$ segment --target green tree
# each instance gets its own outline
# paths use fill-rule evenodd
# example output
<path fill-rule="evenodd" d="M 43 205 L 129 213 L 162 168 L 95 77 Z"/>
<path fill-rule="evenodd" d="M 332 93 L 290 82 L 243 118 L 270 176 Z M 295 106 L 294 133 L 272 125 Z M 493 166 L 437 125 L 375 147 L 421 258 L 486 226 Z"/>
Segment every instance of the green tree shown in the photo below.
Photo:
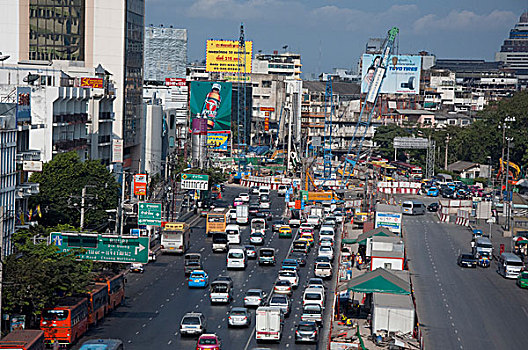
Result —
<path fill-rule="evenodd" d="M 47 229 L 39 227 L 28 230 L 23 230 L 13 235 L 16 253 L 8 256 L 4 262 L 3 289 L 2 299 L 3 313 L 12 314 L 25 314 L 30 326 L 35 325 L 43 308 L 52 306 L 62 297 L 69 296 L 85 292 L 87 286 L 91 279 L 92 262 L 88 261 L 77 261 L 75 252 L 60 253 L 54 245 L 48 245 L 46 241 L 41 241 L 34 245 L 33 236 L 43 235 L 56 229 L 60 230 L 66 227 L 60 227 Z"/>
<path fill-rule="evenodd" d="M 86 200 L 86 204 L 91 206 L 86 212 L 85 221 L 85 229 L 100 230 L 107 225 L 107 214 L 105 210 L 117 208 L 119 193 L 119 186 L 114 177 L 103 164 L 97 161 L 89 160 L 82 163 L 75 151 L 58 155 L 49 162 L 45 164 L 41 173 L 33 173 L 29 181 L 40 183 L 40 193 L 31 199 L 31 207 L 41 205 L 42 217 L 38 221 L 45 226 L 54 226 L 60 224 L 67 224 L 78 227 L 80 220 L 80 212 L 75 207 L 80 208 L 82 190 L 84 186 L 88 186 L 86 193 L 90 196 Z"/>

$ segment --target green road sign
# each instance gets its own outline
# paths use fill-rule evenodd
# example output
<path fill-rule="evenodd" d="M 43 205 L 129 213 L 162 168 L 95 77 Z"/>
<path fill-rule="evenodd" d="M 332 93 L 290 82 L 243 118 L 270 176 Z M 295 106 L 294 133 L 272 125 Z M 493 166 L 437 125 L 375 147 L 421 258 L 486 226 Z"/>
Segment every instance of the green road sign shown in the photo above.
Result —
<path fill-rule="evenodd" d="M 59 248 L 60 251 L 65 252 L 74 249 L 82 249 L 86 251 L 78 256 L 80 259 L 104 262 L 130 263 L 134 262 L 148 263 L 149 241 L 149 237 L 107 235 L 97 234 L 73 233 L 66 233 L 54 232 L 50 234 L 50 240 L 51 244 Z"/>
<path fill-rule="evenodd" d="M 156 203 L 140 202 L 138 206 L 138 225 L 148 225 L 161 226 L 162 212 L 162 203 Z"/>
<path fill-rule="evenodd" d="M 181 177 L 181 188 L 183 189 L 200 190 L 208 190 L 209 188 L 208 183 L 209 185 L 209 175 L 197 174 L 182 174 Z"/>

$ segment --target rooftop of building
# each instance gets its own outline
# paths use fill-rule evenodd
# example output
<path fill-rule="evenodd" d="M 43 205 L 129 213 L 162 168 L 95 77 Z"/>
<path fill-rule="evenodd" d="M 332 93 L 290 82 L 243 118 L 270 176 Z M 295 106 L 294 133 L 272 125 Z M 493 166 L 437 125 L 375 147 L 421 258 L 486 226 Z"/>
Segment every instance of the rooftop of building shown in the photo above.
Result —
<path fill-rule="evenodd" d="M 351 82 L 332 82 L 332 90 L 333 94 L 344 95 L 359 95 L 361 88 L 360 84 Z M 324 93 L 326 90 L 326 86 L 327 82 L 323 81 L 303 81 L 303 88 L 308 90 L 310 92 L 320 92 Z"/>
<path fill-rule="evenodd" d="M 431 68 L 436 69 L 446 69 L 455 72 L 481 72 L 498 71 L 503 68 L 503 62 L 491 62 L 483 60 L 471 59 L 437 59 L 434 66 Z"/>

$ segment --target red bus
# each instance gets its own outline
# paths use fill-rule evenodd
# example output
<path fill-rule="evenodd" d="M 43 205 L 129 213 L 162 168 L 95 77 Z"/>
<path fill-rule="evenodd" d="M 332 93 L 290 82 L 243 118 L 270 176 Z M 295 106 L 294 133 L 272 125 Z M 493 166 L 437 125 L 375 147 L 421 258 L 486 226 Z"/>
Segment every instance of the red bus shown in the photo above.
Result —
<path fill-rule="evenodd" d="M 0 342 L 0 349 L 23 350 L 45 350 L 44 337 L 44 332 L 41 330 L 14 330 L 3 338 Z"/>
<path fill-rule="evenodd" d="M 407 163 L 399 161 L 392 161 L 391 164 L 397 168 L 399 173 L 404 176 L 408 177 L 415 180 L 421 180 L 423 176 L 422 169 L 421 167 Z"/>
<path fill-rule="evenodd" d="M 108 274 L 100 275 L 97 281 L 106 283 L 108 290 L 109 299 L 108 300 L 108 307 L 107 311 L 111 311 L 121 304 L 125 298 L 125 279 L 123 273 L 119 273 L 117 274 Z"/>
<path fill-rule="evenodd" d="M 94 325 L 105 316 L 107 312 L 107 308 L 109 304 L 109 298 L 108 287 L 106 283 L 95 283 L 95 285 L 88 287 L 89 290 L 87 294 L 87 298 L 89 302 L 88 307 L 89 311 L 88 315 L 88 319 L 89 325 Z"/>
<path fill-rule="evenodd" d="M 60 300 L 55 308 L 47 308 L 42 311 L 40 326 L 41 330 L 44 331 L 45 343 L 57 342 L 61 345 L 68 345 L 73 343 L 83 335 L 88 330 L 88 302 L 87 298 L 75 297 L 68 297 Z"/>

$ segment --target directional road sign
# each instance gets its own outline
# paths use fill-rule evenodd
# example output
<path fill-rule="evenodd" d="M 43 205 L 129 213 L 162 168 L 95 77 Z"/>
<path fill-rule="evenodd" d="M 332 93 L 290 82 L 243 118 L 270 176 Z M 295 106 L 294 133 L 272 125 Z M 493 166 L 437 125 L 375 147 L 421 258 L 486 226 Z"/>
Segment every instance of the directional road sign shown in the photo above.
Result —
<path fill-rule="evenodd" d="M 50 240 L 51 244 L 56 246 L 60 251 L 65 252 L 74 249 L 81 249 L 84 251 L 78 255 L 80 259 L 104 262 L 131 263 L 134 262 L 148 263 L 149 237 L 124 236 L 80 233 L 67 233 L 53 232 L 50 236 Z"/>
<path fill-rule="evenodd" d="M 162 203 L 156 203 L 140 202 L 138 206 L 138 225 L 146 225 L 161 226 L 162 210 Z"/>
<path fill-rule="evenodd" d="M 209 175 L 195 174 L 182 174 L 181 177 L 181 188 L 183 189 L 206 190 L 210 189 L 209 188 L 208 183 L 209 185 Z"/>

